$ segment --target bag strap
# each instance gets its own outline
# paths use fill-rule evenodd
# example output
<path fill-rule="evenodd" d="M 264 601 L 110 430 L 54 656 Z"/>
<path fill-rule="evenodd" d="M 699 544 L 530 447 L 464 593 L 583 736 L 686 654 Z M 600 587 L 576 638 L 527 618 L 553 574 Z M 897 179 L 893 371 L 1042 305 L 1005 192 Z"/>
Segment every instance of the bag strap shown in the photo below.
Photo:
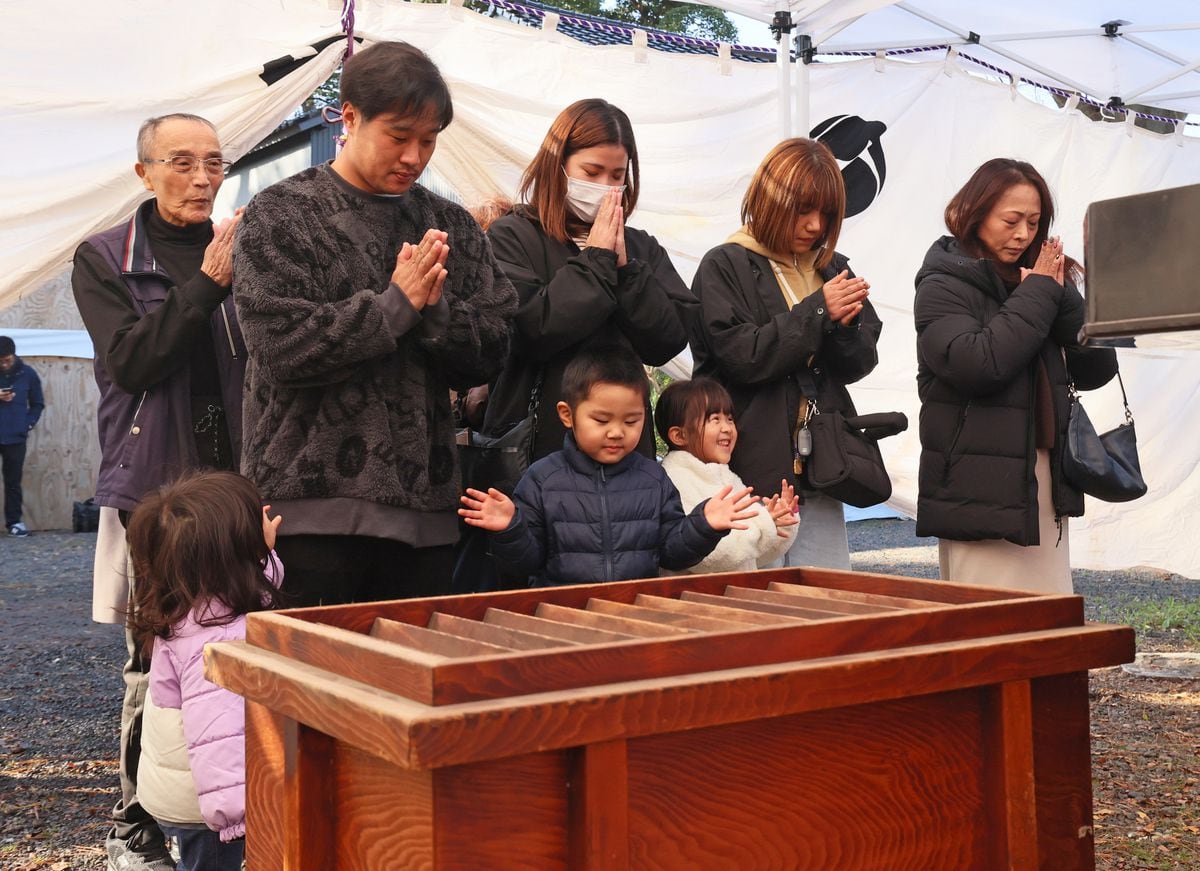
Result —
<path fill-rule="evenodd" d="M 1116 373 L 1122 396 L 1126 424 L 1134 424 L 1134 420 L 1128 400 L 1127 395 L 1119 369 Z M 1068 391 L 1072 404 L 1080 401 L 1079 394 L 1073 378 L 1068 371 Z"/>
<path fill-rule="evenodd" d="M 1126 423 L 1131 424 L 1135 423 L 1131 412 L 1123 382 L 1119 369 L 1118 368 L 1117 375 L 1118 381 L 1122 394 Z"/>
<path fill-rule="evenodd" d="M 527 416 L 532 416 L 534 430 L 536 433 L 538 422 L 538 414 L 540 406 L 541 391 L 544 375 L 544 367 L 539 367 L 535 381 L 531 389 L 528 407 Z"/>

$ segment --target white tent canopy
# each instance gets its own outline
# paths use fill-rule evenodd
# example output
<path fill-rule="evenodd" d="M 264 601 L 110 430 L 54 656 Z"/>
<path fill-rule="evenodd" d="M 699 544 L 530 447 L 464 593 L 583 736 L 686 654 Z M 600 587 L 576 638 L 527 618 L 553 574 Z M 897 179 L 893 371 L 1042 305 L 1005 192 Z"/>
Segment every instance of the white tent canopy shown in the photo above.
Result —
<path fill-rule="evenodd" d="M 49 50 L 22 55 L 25 64 L 4 72 L 9 106 L 0 116 L 18 157 L 4 172 L 5 197 L 0 198 L 0 303 L 35 285 L 30 276 L 61 269 L 80 238 L 128 214 L 140 190 L 131 172 L 134 133 L 141 118 L 163 111 L 188 110 L 213 118 L 234 157 L 263 136 L 337 63 L 337 43 L 269 88 L 258 76 L 264 62 L 287 54 L 298 56 L 338 32 L 339 5 L 320 0 L 214 0 L 184 25 L 156 3 L 136 3 L 144 15 L 136 30 L 81 11 L 83 34 Z M 518 178 L 558 110 L 575 99 L 601 95 L 626 109 L 635 125 L 643 170 L 641 198 L 631 222 L 656 234 L 686 278 L 705 252 L 737 227 L 740 198 L 755 166 L 776 139 L 776 70 L 764 64 L 723 63 L 716 58 L 648 52 L 632 46 L 587 47 L 553 32 L 491 19 L 454 7 L 377 0 L 357 4 L 357 32 L 367 40 L 403 37 L 431 53 L 455 94 L 455 121 L 440 139 L 433 167 L 469 202 L 499 193 L 513 196 Z M 1058 225 L 1070 251 L 1079 253 L 1082 213 L 1092 199 L 1200 182 L 1200 140 L 1166 137 L 1120 125 L 1095 124 L 1076 112 L 1037 105 L 996 84 L 968 76 L 956 60 L 919 63 L 869 60 L 811 67 L 813 120 L 853 114 L 885 125 L 886 178 L 871 208 L 846 222 L 841 247 L 872 284 L 872 297 L 884 321 L 880 368 L 853 391 L 862 411 L 902 410 L 917 421 L 911 280 L 929 243 L 942 232 L 941 210 L 951 194 L 981 161 L 1001 153 L 1032 161 L 1046 175 L 1058 198 Z M 1152 490 L 1146 498 L 1122 507 L 1090 502 L 1085 520 L 1071 524 L 1075 565 L 1110 568 L 1148 563 L 1200 578 L 1200 537 L 1187 533 L 1200 497 L 1200 446 L 1177 435 L 1200 430 L 1200 404 L 1180 400 L 1200 392 L 1200 375 L 1189 350 L 1161 347 L 1120 352 L 1141 439 L 1143 464 Z M 893 506 L 909 514 L 915 509 L 916 427 L 884 444 L 896 486 Z M 1107 389 L 1087 398 L 1088 412 L 1099 427 L 1119 420 L 1119 393 Z M 13 2 L 31 28 L 42 14 L 70 21 L 68 0 Z M 160 44 L 164 73 L 157 80 L 148 59 L 125 62 L 123 56 Z M 114 59 L 100 68 L 77 49 L 101 42 Z M 4 40 L 18 40 L 5 21 Z"/>
<path fill-rule="evenodd" d="M 1200 5 L 1193 0 L 1057 0 L 1053 3 L 1018 1 L 999 3 L 968 0 L 762 0 L 712 0 L 711 5 L 769 23 L 778 10 L 790 11 L 795 25 L 793 36 L 806 35 L 818 53 L 864 52 L 949 46 L 964 53 L 982 69 L 1005 72 L 1084 97 L 1102 105 L 1142 104 L 1180 112 L 1200 113 Z M 806 70 L 798 64 L 795 100 L 797 119 L 807 118 Z M 808 127 L 798 121 L 793 128 L 799 134 Z M 787 90 L 791 83 L 781 78 L 781 88 Z"/>

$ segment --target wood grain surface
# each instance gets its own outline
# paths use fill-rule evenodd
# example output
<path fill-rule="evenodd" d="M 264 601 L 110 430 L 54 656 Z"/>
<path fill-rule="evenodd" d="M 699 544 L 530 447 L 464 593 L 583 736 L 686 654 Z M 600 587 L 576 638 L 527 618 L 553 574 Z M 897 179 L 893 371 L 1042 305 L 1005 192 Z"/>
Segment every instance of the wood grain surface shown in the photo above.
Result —
<path fill-rule="evenodd" d="M 248 818 L 264 820 L 247 845 L 252 869 L 623 869 L 1092 869 L 1086 669 L 1130 660 L 1134 641 L 1130 628 L 1082 624 L 1081 600 L 1075 596 L 993 595 L 946 585 L 840 573 L 785 570 L 762 575 L 729 575 L 599 586 L 251 615 L 248 642 L 211 645 L 205 655 L 209 677 L 248 697 Z M 312 821 L 330 820 L 309 838 Z"/>
<path fill-rule="evenodd" d="M 629 743 L 630 866 L 648 871 L 689 868 L 736 871 L 751 869 L 798 869 L 860 871 L 958 871 L 988 867 L 988 822 L 979 756 L 982 737 L 981 690 L 964 691 L 738 724 L 680 734 L 655 735 Z"/>
<path fill-rule="evenodd" d="M 444 706 L 423 705 L 241 643 L 210 644 L 205 654 L 210 679 L 292 718 L 405 767 L 439 767 L 610 740 L 901 698 L 915 695 L 1072 672 L 1130 660 L 1133 652 L 1132 629 L 1091 626 L 972 640 L 623 683 Z"/>

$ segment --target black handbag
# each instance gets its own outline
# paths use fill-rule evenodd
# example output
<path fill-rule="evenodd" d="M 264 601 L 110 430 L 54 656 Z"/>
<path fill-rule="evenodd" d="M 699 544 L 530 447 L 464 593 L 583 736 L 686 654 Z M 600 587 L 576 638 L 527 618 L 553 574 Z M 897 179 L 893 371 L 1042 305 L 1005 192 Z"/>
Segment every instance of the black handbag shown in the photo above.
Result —
<path fill-rule="evenodd" d="M 811 454 L 805 459 L 804 470 L 809 486 L 843 503 L 862 508 L 885 502 L 892 493 L 891 482 L 877 443 L 880 439 L 903 432 L 909 426 L 906 416 L 898 411 L 846 417 L 837 411 L 821 412 L 810 399 L 809 415 L 805 424 L 811 435 Z"/>
<path fill-rule="evenodd" d="M 82 502 L 77 501 L 73 502 L 72 519 L 72 532 L 96 532 L 99 526 L 100 506 L 95 503 L 94 498 L 89 498 Z"/>
<path fill-rule="evenodd" d="M 499 435 L 487 435 L 468 428 L 459 432 L 457 447 L 463 486 L 485 492 L 493 487 L 511 496 L 517 483 L 531 464 L 535 440 L 542 379 L 540 371 L 531 391 L 527 416 Z"/>
<path fill-rule="evenodd" d="M 1148 488 L 1141 473 L 1137 447 L 1135 426 L 1119 371 L 1117 376 L 1121 388 L 1125 412 L 1125 422 L 1103 434 L 1098 435 L 1080 401 L 1073 382 L 1069 386 L 1071 402 L 1062 464 L 1065 479 L 1075 489 L 1106 502 L 1124 502 L 1136 499 L 1145 494 Z"/>

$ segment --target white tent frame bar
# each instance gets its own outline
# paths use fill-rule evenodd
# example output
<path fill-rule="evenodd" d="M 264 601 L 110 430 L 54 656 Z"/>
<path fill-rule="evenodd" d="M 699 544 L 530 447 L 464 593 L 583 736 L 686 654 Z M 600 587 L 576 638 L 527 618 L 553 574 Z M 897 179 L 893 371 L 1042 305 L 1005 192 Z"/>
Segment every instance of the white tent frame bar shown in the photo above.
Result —
<path fill-rule="evenodd" d="M 1119 35 L 1129 42 L 1145 50 L 1183 66 L 1178 75 L 1165 79 L 1148 88 L 1131 92 L 1121 98 L 1126 102 L 1173 79 L 1197 68 L 1197 64 L 1166 50 L 1153 45 L 1137 37 L 1129 35 L 1124 31 Z M 1196 91 L 1171 94 L 1156 94 L 1152 97 L 1157 101 L 1164 101 L 1189 98 L 1197 95 Z M 1182 25 L 1177 27 L 1167 28 L 1159 28 L 1163 30 L 1191 30 L 1200 29 L 1200 25 Z"/>
<path fill-rule="evenodd" d="M 925 48 L 933 49 L 937 47 L 974 44 L 970 39 L 963 37 L 933 37 L 921 40 L 898 42 L 851 43 L 832 45 L 822 43 L 817 53 L 860 52 L 873 53 L 879 51 Z"/>
<path fill-rule="evenodd" d="M 1118 35 L 1124 36 L 1131 33 L 1146 33 L 1176 31 L 1187 30 L 1200 30 L 1200 22 L 1195 23 L 1188 23 L 1153 25 L 1122 25 Z"/>
<path fill-rule="evenodd" d="M 921 40 L 868 43 L 829 44 L 830 40 L 863 16 L 853 17 L 812 38 L 813 53 L 864 52 L 873 53 L 924 48 L 932 44 L 956 47 L 977 44 L 996 54 L 1039 74 L 1050 82 L 1099 102 L 1116 98 L 1127 104 L 1149 93 L 1156 103 L 1198 96 L 1196 90 L 1170 94 L 1153 94 L 1156 89 L 1200 68 L 1200 60 L 1192 61 L 1149 43 L 1132 34 L 1200 30 L 1200 23 L 1149 25 L 1121 25 L 1115 33 L 1109 33 L 1102 25 L 1093 28 L 983 36 L 914 8 L 906 2 L 897 2 L 893 7 L 946 31 L 947 37 Z M 1180 69 L 1119 95 L 1103 94 L 1004 47 L 1001 43 L 1053 38 L 1086 37 L 1124 38 L 1141 49 L 1180 65 Z M 779 72 L 779 119 L 781 139 L 795 134 L 807 135 L 809 127 L 809 72 L 801 57 L 796 58 L 796 82 L 792 81 L 791 47 L 794 39 L 805 34 L 784 33 L 779 40 L 776 59 Z"/>
<path fill-rule="evenodd" d="M 1184 65 L 1190 63 L 1187 59 L 1159 47 L 1153 45 L 1137 37 L 1121 32 L 1120 37 L 1144 50 L 1179 64 Z"/>
<path fill-rule="evenodd" d="M 1103 27 L 1036 33 L 1010 33 L 991 36 L 976 34 L 901 2 L 893 6 L 954 35 L 946 38 L 933 37 L 925 40 L 831 45 L 825 39 L 852 22 L 847 22 L 827 34 L 823 34 L 817 50 L 827 52 L 871 52 L 920 48 L 932 44 L 956 46 L 976 44 L 1042 75 L 1079 93 L 1101 101 L 1114 95 L 1101 93 L 1081 83 L 1065 77 L 999 44 L 1005 42 L 1064 37 L 1109 36 Z M 1116 35 L 1143 49 L 1180 65 L 1180 69 L 1118 96 L 1123 103 L 1128 103 L 1143 95 L 1151 93 L 1165 84 L 1200 68 L 1200 60 L 1190 61 L 1126 33 L 1131 31 L 1143 33 L 1200 29 L 1198 24 L 1167 25 L 1123 26 Z M 1165 101 L 1166 94 L 1157 98 Z"/>
<path fill-rule="evenodd" d="M 848 19 L 830 28 L 819 35 L 813 35 L 813 45 L 817 46 L 827 41 L 843 30 L 859 20 L 864 16 L 860 15 Z"/>
<path fill-rule="evenodd" d="M 1161 94 L 1155 95 L 1154 100 L 1159 101 L 1167 102 L 1169 101 L 1189 99 L 1200 97 L 1200 90 L 1189 91 Z"/>
<path fill-rule="evenodd" d="M 979 44 L 999 55 L 1022 65 L 1047 77 L 1052 81 L 1057 81 L 1082 94 L 1093 96 L 1087 87 L 1052 71 L 1005 48 L 998 46 L 993 42 L 980 36 Z M 895 7 L 957 35 L 971 41 L 971 31 L 963 33 L 962 29 L 938 18 L 913 8 L 906 3 L 900 1 Z"/>
<path fill-rule="evenodd" d="M 1173 71 L 1146 85 L 1128 92 L 1122 95 L 1122 100 L 1127 103 L 1142 95 L 1153 91 L 1167 83 L 1175 80 L 1195 70 L 1200 69 L 1200 58 L 1180 69 Z"/>

